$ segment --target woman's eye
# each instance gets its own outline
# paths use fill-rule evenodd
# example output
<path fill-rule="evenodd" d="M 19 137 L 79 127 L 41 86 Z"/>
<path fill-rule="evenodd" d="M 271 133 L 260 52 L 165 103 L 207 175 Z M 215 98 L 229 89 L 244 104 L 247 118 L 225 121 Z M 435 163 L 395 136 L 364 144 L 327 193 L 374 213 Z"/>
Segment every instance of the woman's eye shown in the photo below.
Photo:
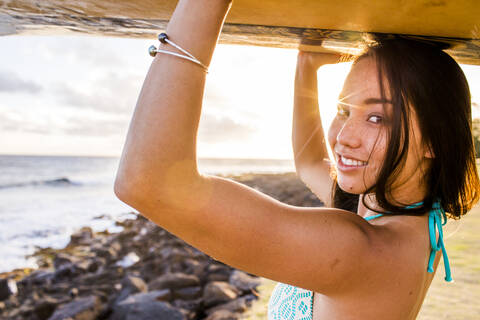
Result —
<path fill-rule="evenodd" d="M 369 117 L 369 120 L 373 118 L 374 120 L 370 122 L 377 123 L 381 123 L 383 119 L 381 116 L 375 115 L 373 115 Z"/>

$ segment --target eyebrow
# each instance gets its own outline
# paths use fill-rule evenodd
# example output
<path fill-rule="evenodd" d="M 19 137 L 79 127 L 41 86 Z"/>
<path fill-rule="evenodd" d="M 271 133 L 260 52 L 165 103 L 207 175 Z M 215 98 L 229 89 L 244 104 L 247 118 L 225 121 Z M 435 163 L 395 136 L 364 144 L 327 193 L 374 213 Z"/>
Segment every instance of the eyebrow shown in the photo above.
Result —
<path fill-rule="evenodd" d="M 363 101 L 362 105 L 382 104 L 393 104 L 393 102 L 391 100 L 378 98 L 368 98 Z M 343 101 L 346 97 L 345 97 L 338 100 L 336 101 L 340 104 L 350 106 L 357 106 Z"/>
<path fill-rule="evenodd" d="M 373 98 L 368 98 L 363 101 L 363 104 L 393 104 L 393 102 L 392 101 L 387 99 Z"/>

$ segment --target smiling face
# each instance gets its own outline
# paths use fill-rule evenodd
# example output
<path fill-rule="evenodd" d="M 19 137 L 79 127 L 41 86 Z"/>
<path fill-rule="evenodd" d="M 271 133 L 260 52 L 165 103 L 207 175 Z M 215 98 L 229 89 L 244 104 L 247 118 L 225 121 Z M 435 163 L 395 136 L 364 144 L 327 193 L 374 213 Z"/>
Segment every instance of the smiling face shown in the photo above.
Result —
<path fill-rule="evenodd" d="M 388 147 L 389 131 L 392 124 L 394 108 L 392 104 L 388 85 L 384 85 L 384 99 L 382 99 L 377 69 L 374 59 L 365 56 L 355 63 L 345 81 L 338 105 L 338 112 L 329 129 L 328 139 L 336 161 L 337 181 L 341 189 L 347 192 L 355 194 L 361 194 L 374 185 L 382 167 Z M 414 192 L 417 196 L 425 191 L 425 186 L 421 179 L 428 164 L 429 152 L 424 152 L 421 146 L 421 136 L 414 110 L 410 107 L 409 144 L 406 162 L 399 175 L 392 183 L 393 202 L 402 201 L 410 202 L 409 196 Z"/>

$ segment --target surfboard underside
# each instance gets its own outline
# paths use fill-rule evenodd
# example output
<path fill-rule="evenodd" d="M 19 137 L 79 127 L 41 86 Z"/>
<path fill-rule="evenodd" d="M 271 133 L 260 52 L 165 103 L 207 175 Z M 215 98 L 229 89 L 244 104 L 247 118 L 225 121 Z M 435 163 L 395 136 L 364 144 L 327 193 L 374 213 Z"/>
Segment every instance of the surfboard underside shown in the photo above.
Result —
<path fill-rule="evenodd" d="M 460 63 L 480 65 L 480 29 L 477 25 L 480 15 L 480 3 L 474 0 L 443 1 L 439 0 L 426 1 L 406 0 L 391 1 L 387 4 L 377 4 L 373 1 L 353 0 L 332 1 L 300 0 L 293 2 L 286 0 L 235 0 L 222 31 L 219 43 L 288 48 L 316 51 L 331 50 L 355 54 L 365 45 L 365 41 L 374 36 L 387 36 L 397 34 L 424 40 L 445 43 L 449 48 L 445 50 Z M 177 2 L 173 0 L 157 1 L 118 0 L 100 1 L 86 0 L 70 1 L 66 0 L 20 1 L 13 0 L 0 3 L 0 35 L 8 35 L 49 34 L 53 35 L 70 34 L 81 34 L 135 38 L 155 38 L 158 33 L 164 31 Z"/>

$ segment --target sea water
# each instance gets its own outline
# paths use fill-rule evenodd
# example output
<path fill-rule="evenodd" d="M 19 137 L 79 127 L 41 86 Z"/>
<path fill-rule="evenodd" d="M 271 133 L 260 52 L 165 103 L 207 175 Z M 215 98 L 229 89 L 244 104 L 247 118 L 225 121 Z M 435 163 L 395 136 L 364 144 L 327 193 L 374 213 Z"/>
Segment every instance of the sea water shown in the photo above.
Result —
<path fill-rule="evenodd" d="M 113 184 L 119 160 L 118 158 L 98 157 L 32 156 L 0 155 L 0 273 L 17 268 L 37 267 L 34 259 L 25 257 L 39 247 L 64 248 L 70 240 L 70 234 L 84 226 L 90 226 L 95 231 L 107 230 L 112 233 L 122 231 L 121 227 L 115 225 L 115 221 L 120 221 L 135 216 L 136 211 L 116 198 L 113 192 Z M 293 161 L 289 160 L 249 159 L 198 159 L 199 172 L 220 175 L 251 173 L 281 173 L 295 171 Z"/>

